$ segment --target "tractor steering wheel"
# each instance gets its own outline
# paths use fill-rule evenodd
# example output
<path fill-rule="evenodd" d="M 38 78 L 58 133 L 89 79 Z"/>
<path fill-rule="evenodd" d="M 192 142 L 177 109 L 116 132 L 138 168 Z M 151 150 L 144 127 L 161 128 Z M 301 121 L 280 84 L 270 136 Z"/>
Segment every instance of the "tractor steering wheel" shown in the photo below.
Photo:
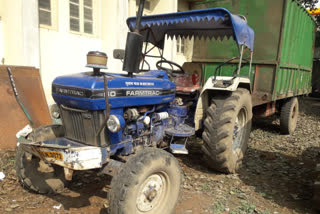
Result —
<path fill-rule="evenodd" d="M 158 70 L 163 70 L 168 74 L 173 77 L 177 76 L 174 74 L 185 74 L 185 72 L 183 68 L 178 64 L 174 62 L 166 60 L 161 60 L 156 63 L 156 66 Z M 162 66 L 162 63 L 170 65 L 171 68 L 167 68 Z M 174 66 L 178 68 L 177 71 L 175 68 L 174 70 Z"/>

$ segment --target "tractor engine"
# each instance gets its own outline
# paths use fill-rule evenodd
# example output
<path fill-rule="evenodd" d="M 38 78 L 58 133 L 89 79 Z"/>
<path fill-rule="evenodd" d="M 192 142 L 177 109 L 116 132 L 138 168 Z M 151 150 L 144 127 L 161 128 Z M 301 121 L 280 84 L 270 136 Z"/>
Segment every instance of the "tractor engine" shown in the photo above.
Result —
<path fill-rule="evenodd" d="M 129 155 L 138 145 L 149 146 L 156 146 L 160 147 L 169 146 L 167 139 L 171 140 L 175 137 L 187 137 L 193 134 L 194 130 L 183 123 L 187 117 L 187 107 L 174 102 L 175 96 L 176 85 L 170 81 L 167 75 L 164 71 L 151 71 L 140 74 L 135 74 L 131 76 L 113 73 L 102 73 L 95 70 L 92 72 L 88 72 L 58 77 L 53 81 L 52 88 L 52 95 L 59 108 L 59 112 L 54 115 L 60 115 L 65 132 L 65 138 L 88 145 L 105 147 L 110 146 L 110 153 L 115 154 L 121 152 L 122 155 Z M 106 105 L 105 92 L 106 90 L 108 101 Z"/>

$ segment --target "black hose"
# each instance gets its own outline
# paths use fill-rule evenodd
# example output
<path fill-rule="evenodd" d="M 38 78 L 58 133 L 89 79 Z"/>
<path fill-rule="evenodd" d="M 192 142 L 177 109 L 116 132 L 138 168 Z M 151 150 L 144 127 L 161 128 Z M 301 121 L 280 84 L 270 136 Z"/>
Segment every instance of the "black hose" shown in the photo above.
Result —
<path fill-rule="evenodd" d="M 23 111 L 27 118 L 31 127 L 33 127 L 33 123 L 32 119 L 30 115 L 24 106 L 21 102 L 19 97 L 18 94 L 15 83 L 13 77 L 10 67 L 7 68 L 7 69 L 9 77 L 10 82 L 15 96 L 17 102 Z"/>

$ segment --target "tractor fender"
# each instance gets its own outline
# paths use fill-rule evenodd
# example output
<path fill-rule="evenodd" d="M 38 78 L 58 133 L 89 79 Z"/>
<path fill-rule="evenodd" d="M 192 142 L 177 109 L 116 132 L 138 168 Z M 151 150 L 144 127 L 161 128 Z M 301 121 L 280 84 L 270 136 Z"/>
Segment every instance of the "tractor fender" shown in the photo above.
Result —
<path fill-rule="evenodd" d="M 228 91 L 232 92 L 237 90 L 239 87 L 248 89 L 251 93 L 251 86 L 249 78 L 243 77 L 237 77 L 233 79 L 232 84 L 227 87 L 221 87 L 217 86 L 217 82 L 225 80 L 230 80 L 233 78 L 231 77 L 221 77 L 217 77 L 215 81 L 214 82 L 214 77 L 210 77 L 206 82 L 200 94 L 197 104 L 194 120 L 195 126 L 195 130 L 198 130 L 202 128 L 202 121 L 205 115 L 206 109 L 208 108 L 209 104 L 209 99 L 210 95 L 214 92 L 221 91 Z"/>

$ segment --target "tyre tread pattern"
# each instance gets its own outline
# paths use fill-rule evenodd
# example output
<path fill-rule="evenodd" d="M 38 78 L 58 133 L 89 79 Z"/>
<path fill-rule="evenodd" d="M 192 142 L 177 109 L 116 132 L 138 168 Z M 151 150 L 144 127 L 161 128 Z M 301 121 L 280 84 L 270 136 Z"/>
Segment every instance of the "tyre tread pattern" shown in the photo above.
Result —
<path fill-rule="evenodd" d="M 231 124 L 233 119 L 231 115 L 235 116 L 236 107 L 241 97 L 245 94 L 250 95 L 249 91 L 245 89 L 239 88 L 237 91 L 233 92 L 228 95 L 222 96 L 216 96 L 211 100 L 211 104 L 207 110 L 206 118 L 204 121 L 204 130 L 202 138 L 203 138 L 204 142 L 202 149 L 204 153 L 204 159 L 207 163 L 210 168 L 226 173 L 234 173 L 240 165 L 243 157 L 242 157 L 236 162 L 240 163 L 236 166 L 232 166 L 229 162 L 230 157 L 229 156 L 227 150 L 230 150 L 230 140 L 228 141 L 226 138 L 230 139 L 230 136 L 232 139 L 232 132 L 230 132 Z M 251 127 L 251 119 L 250 121 L 250 129 Z M 250 112 L 253 109 L 249 109 Z"/>
<path fill-rule="evenodd" d="M 292 106 L 296 104 L 298 107 L 298 102 L 296 96 L 285 101 L 286 102 L 282 105 L 280 115 L 280 132 L 285 135 L 292 134 L 293 131 L 290 130 L 290 127 L 292 122 L 291 118 L 292 114 Z"/>
<path fill-rule="evenodd" d="M 163 157 L 170 158 L 170 161 L 174 161 L 178 167 L 178 161 L 169 153 L 160 149 L 150 148 L 145 148 L 137 153 L 130 156 L 125 164 L 118 174 L 112 179 L 111 184 L 111 189 L 108 195 L 109 203 L 109 213 L 118 214 L 126 214 L 123 208 L 125 205 L 126 194 L 131 186 L 137 184 L 132 182 L 135 182 L 135 177 L 141 172 L 143 171 L 145 166 L 153 160 Z M 178 168 L 181 175 L 181 170 L 179 166 Z"/>
<path fill-rule="evenodd" d="M 15 163 L 16 161 L 16 172 L 19 182 L 22 186 L 23 187 L 29 191 L 41 194 L 48 194 L 57 193 L 61 191 L 63 189 L 57 189 L 57 190 L 46 188 L 47 189 L 42 189 L 38 187 L 32 181 L 32 179 L 28 178 L 27 173 L 26 175 L 26 170 L 23 164 L 24 154 L 25 153 L 19 146 L 17 149 L 16 158 Z M 59 179 L 65 184 L 66 184 L 66 180 L 64 179 L 63 175 L 59 175 L 63 178 Z M 58 173 L 61 174 L 61 173 L 62 172 Z"/>

